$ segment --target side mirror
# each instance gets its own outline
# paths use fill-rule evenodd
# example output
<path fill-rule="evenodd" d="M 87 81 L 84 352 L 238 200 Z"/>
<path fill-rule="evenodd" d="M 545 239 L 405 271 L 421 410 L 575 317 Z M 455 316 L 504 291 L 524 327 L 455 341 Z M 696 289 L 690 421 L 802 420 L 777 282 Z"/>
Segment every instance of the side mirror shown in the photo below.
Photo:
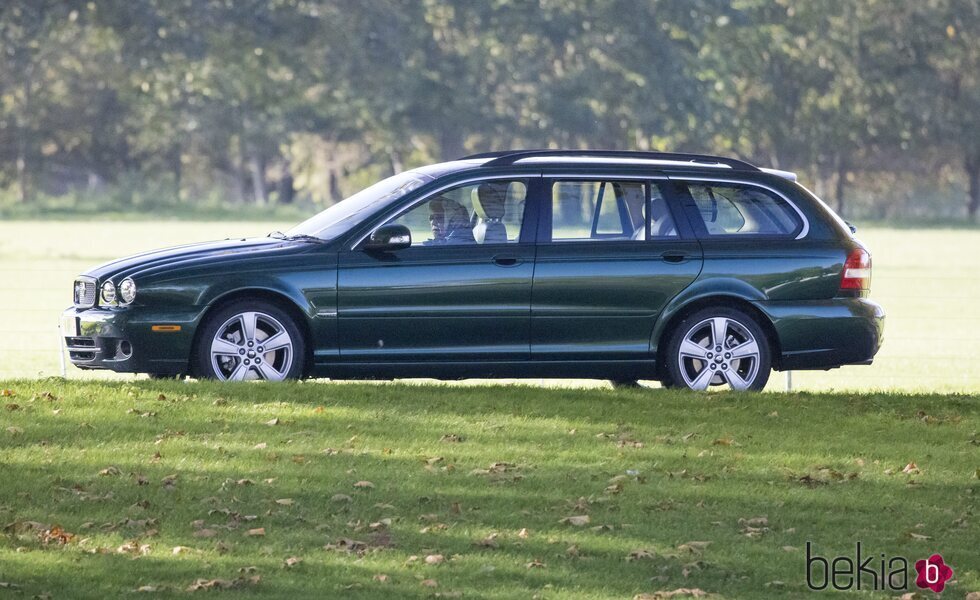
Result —
<path fill-rule="evenodd" d="M 394 251 L 410 247 L 412 245 L 411 232 L 405 225 L 390 224 L 381 227 L 373 232 L 365 242 L 362 247 L 366 250 L 385 252 Z"/>

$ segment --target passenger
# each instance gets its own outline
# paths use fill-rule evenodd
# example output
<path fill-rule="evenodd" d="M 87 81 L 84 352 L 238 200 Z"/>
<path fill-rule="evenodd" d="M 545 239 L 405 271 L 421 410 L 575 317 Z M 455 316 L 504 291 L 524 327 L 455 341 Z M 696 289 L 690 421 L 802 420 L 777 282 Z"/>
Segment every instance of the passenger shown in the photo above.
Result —
<path fill-rule="evenodd" d="M 439 197 L 429 202 L 429 219 L 432 232 L 432 239 L 429 244 L 470 244 L 475 243 L 469 213 L 463 206 L 451 199 L 444 197 Z"/>

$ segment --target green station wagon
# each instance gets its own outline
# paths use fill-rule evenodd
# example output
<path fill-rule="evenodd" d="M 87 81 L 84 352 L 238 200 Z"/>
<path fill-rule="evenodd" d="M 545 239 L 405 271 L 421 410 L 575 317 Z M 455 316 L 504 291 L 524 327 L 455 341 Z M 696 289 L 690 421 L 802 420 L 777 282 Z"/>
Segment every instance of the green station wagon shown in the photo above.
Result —
<path fill-rule="evenodd" d="M 666 387 L 762 389 L 772 370 L 827 369 L 850 364 L 869 364 L 882 343 L 884 311 L 868 298 L 872 260 L 849 226 L 788 173 L 716 156 L 652 152 L 561 150 L 526 150 L 482 154 L 403 172 L 371 186 L 289 230 L 257 239 L 232 239 L 154 251 L 110 262 L 76 278 L 73 303 L 61 320 L 71 361 L 80 368 L 229 380 L 326 378 L 598 378 L 620 383 L 657 379 Z"/>

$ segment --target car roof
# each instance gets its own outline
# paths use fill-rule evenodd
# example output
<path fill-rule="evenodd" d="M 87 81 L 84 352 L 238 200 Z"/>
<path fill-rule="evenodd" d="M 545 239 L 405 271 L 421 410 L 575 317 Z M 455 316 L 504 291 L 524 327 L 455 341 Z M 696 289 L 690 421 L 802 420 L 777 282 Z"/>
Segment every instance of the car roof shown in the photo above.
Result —
<path fill-rule="evenodd" d="M 761 168 L 741 160 L 711 155 L 659 152 L 592 150 L 550 150 L 518 150 L 477 154 L 450 161 L 420 167 L 413 170 L 433 177 L 437 177 L 459 171 L 511 166 L 577 166 L 582 165 L 605 166 L 647 166 L 675 170 L 719 170 L 744 173 L 766 173 L 795 181 L 796 173 L 775 169 Z"/>

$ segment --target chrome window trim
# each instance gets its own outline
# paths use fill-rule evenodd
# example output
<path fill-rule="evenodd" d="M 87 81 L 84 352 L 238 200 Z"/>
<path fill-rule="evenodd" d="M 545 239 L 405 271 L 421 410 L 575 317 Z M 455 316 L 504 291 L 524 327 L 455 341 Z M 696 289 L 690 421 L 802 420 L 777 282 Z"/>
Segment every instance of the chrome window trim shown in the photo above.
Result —
<path fill-rule="evenodd" d="M 458 187 L 477 182 L 489 181 L 505 179 L 529 179 L 542 177 L 541 173 L 516 172 L 509 174 L 500 174 L 484 175 L 455 181 L 439 187 L 412 202 L 406 206 L 386 218 L 376 226 L 371 229 L 350 246 L 350 251 L 355 251 L 361 243 L 379 229 L 388 224 L 391 220 L 396 219 L 420 204 L 430 199 L 435 195 L 452 188 Z"/>
<path fill-rule="evenodd" d="M 798 240 L 804 238 L 809 233 L 810 227 L 809 221 L 804 213 L 800 210 L 798 206 L 783 193 L 767 185 L 753 181 L 740 178 L 701 177 L 695 176 L 690 177 L 680 175 L 669 178 L 672 180 L 682 183 L 686 181 L 692 181 L 737 184 L 759 188 L 767 190 L 787 202 L 799 216 L 803 225 L 801 231 L 794 239 Z M 739 238 L 734 234 L 720 235 L 710 236 L 713 238 Z M 767 234 L 753 234 L 756 235 L 769 235 Z"/>

